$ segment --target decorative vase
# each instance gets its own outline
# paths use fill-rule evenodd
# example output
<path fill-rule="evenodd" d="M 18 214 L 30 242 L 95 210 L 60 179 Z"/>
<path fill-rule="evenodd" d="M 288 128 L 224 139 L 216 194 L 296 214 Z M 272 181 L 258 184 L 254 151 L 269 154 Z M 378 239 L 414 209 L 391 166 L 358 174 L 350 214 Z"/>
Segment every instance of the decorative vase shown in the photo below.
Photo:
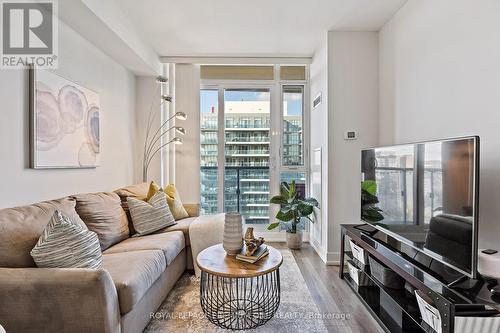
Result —
<path fill-rule="evenodd" d="M 287 244 L 288 248 L 293 249 L 299 249 L 302 247 L 303 239 L 303 232 L 298 230 L 295 233 L 287 232 L 286 235 Z"/>
<path fill-rule="evenodd" d="M 238 254 L 241 250 L 243 246 L 243 238 L 242 219 L 241 214 L 234 212 L 236 213 L 226 213 L 225 218 L 223 238 L 223 247 L 227 254 L 227 255 L 234 256 Z"/>

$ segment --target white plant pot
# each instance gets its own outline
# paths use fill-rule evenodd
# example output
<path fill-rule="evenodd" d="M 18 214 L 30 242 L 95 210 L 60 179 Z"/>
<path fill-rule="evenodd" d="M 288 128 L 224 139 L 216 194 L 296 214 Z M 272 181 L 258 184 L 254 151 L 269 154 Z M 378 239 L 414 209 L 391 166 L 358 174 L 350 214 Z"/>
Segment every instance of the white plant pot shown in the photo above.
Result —
<path fill-rule="evenodd" d="M 223 247 L 227 254 L 227 255 L 234 256 L 238 254 L 241 250 L 243 246 L 243 236 L 242 219 L 241 214 L 237 213 L 226 213 L 225 218 L 223 238 Z"/>
<path fill-rule="evenodd" d="M 286 236 L 287 244 L 288 248 L 293 249 L 299 249 L 302 247 L 303 239 L 303 233 L 302 231 L 298 231 L 295 233 L 286 232 Z"/>

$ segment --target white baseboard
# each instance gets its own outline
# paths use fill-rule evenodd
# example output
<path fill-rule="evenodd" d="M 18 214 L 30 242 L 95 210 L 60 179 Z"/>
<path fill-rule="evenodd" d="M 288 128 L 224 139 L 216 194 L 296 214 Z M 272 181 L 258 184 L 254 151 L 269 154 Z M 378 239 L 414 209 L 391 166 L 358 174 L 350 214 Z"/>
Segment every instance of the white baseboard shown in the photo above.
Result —
<path fill-rule="evenodd" d="M 338 252 L 329 252 L 322 248 L 318 243 L 311 239 L 310 243 L 313 248 L 318 255 L 326 265 L 340 265 L 340 253 Z"/>
<path fill-rule="evenodd" d="M 340 253 L 338 252 L 327 252 L 326 259 L 327 259 L 326 262 L 327 265 L 332 265 L 339 266 L 340 264 Z"/>
<path fill-rule="evenodd" d="M 312 247 L 321 259 L 322 261 L 326 263 L 327 261 L 326 251 L 316 242 L 312 239 L 310 241 L 311 248 Z"/>
<path fill-rule="evenodd" d="M 304 235 L 304 242 L 308 242 L 312 247 L 321 259 L 326 265 L 334 265 L 338 266 L 340 263 L 340 252 L 328 252 L 320 246 L 313 240 L 309 238 L 309 233 L 305 232 Z M 266 242 L 286 242 L 286 232 L 271 231 L 267 231 L 261 235 L 265 238 Z M 258 238 L 259 235 L 259 230 L 255 230 L 255 234 Z"/>

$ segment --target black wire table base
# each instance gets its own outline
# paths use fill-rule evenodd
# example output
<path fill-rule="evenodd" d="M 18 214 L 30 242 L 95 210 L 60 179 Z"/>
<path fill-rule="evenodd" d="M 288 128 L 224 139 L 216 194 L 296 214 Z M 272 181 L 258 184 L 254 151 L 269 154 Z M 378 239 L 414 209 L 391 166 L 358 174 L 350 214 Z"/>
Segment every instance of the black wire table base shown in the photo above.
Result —
<path fill-rule="evenodd" d="M 201 275 L 200 296 L 201 306 L 209 321 L 220 327 L 233 330 L 241 330 L 254 328 L 264 324 L 273 317 L 279 306 L 280 300 L 280 287 L 279 268 L 269 273 L 255 277 L 226 277 L 215 275 L 202 271 Z"/>

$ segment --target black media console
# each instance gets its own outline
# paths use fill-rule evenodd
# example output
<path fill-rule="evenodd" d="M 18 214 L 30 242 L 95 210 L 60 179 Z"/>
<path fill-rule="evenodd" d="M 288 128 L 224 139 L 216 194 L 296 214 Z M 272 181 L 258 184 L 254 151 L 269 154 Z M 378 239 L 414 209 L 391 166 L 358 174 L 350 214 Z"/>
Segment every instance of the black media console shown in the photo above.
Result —
<path fill-rule="evenodd" d="M 343 224 L 341 228 L 340 278 L 344 279 L 361 300 L 374 317 L 387 332 L 435 332 L 422 318 L 415 294 L 423 295 L 439 312 L 441 319 L 441 332 L 446 333 L 458 333 L 467 332 L 469 330 L 455 329 L 455 325 L 463 327 L 464 320 L 471 320 L 467 323 L 475 332 L 488 333 L 500 333 L 500 316 L 492 316 L 500 306 L 500 300 L 492 296 L 488 290 L 498 282 L 493 280 L 460 278 L 458 282 L 452 283 L 433 269 L 416 259 L 415 252 L 391 237 L 368 225 L 361 225 Z M 386 287 L 371 275 L 369 265 L 363 265 L 353 257 L 353 252 L 346 248 L 347 237 L 368 255 L 392 270 L 405 280 L 405 288 L 394 289 Z M 356 283 L 348 272 L 344 269 L 346 262 L 356 265 L 365 280 L 370 282 L 363 286 Z"/>

